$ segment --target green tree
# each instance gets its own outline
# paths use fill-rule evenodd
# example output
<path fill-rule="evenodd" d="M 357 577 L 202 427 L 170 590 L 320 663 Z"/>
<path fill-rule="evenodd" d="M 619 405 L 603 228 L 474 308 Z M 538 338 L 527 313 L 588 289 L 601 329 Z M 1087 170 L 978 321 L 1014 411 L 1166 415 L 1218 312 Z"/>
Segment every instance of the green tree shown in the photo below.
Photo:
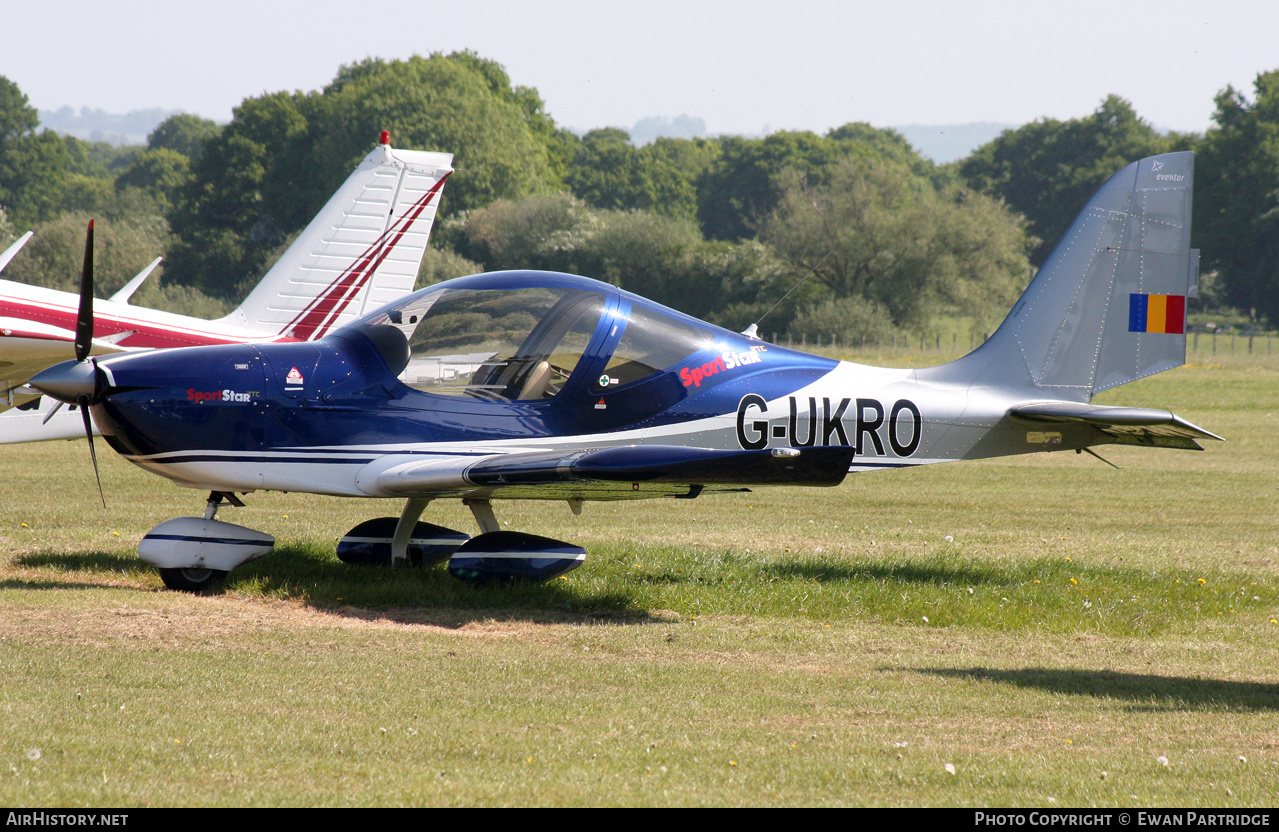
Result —
<path fill-rule="evenodd" d="M 0 75 L 0 152 L 4 149 L 11 140 L 34 133 L 39 124 L 38 111 L 30 105 L 27 97 L 16 84 L 5 77 Z"/>
<path fill-rule="evenodd" d="M 753 240 L 739 244 L 705 241 L 691 219 L 670 217 L 650 211 L 594 209 L 568 193 L 534 195 L 516 200 L 501 200 L 465 216 L 444 221 L 445 229 L 461 253 L 489 269 L 524 268 L 564 271 L 603 280 L 697 316 L 714 316 L 727 306 L 734 310 L 726 321 L 748 316 L 759 294 L 774 298 L 786 290 L 771 291 L 787 270 L 767 246 Z"/>
<path fill-rule="evenodd" d="M 1162 136 L 1136 114 L 1129 102 L 1112 94 L 1088 117 L 1063 121 L 1043 119 L 1003 132 L 998 138 L 979 148 L 958 166 L 960 174 L 970 187 L 999 198 L 1028 218 L 1030 231 L 1040 240 L 1031 257 L 1033 263 L 1041 266 L 1094 191 L 1115 172 L 1138 158 L 1179 149 L 1188 149 L 1193 137 L 1181 135 Z"/>
<path fill-rule="evenodd" d="M 132 165 L 115 180 L 114 187 L 116 192 L 124 192 L 131 189 L 139 191 L 154 203 L 157 213 L 165 214 L 171 210 L 173 201 L 190 176 L 191 158 L 176 151 L 165 148 L 146 149 L 138 154 Z"/>
<path fill-rule="evenodd" d="M 78 292 L 86 230 L 90 217 L 88 213 L 67 212 L 34 228 L 34 236 L 6 268 L 4 278 L 70 292 Z M 105 297 L 118 290 L 154 258 L 161 255 L 168 241 L 168 228 L 159 217 L 136 217 L 96 223 L 95 232 L 95 292 Z"/>
<path fill-rule="evenodd" d="M 906 140 L 894 131 L 874 128 L 866 124 L 855 123 L 836 128 L 823 137 L 810 132 L 776 132 L 763 139 L 721 138 L 717 158 L 698 182 L 698 215 L 704 232 L 710 239 L 741 240 L 754 236 L 765 219 L 778 204 L 783 192 L 783 177 L 786 171 L 797 171 L 809 184 L 818 185 L 827 182 L 828 172 L 837 161 L 848 159 L 889 161 L 921 174 L 931 172 L 933 166 L 914 151 Z"/>
<path fill-rule="evenodd" d="M 452 212 L 484 206 L 498 198 L 519 196 L 558 185 L 551 143 L 559 135 L 535 91 L 512 85 L 500 64 L 466 52 L 397 61 L 368 60 L 342 71 L 320 98 L 322 118 L 316 118 L 314 139 L 321 168 L 340 171 L 328 174 L 333 186 L 345 176 L 349 166 L 364 155 L 380 130 L 389 130 L 396 146 L 454 152 L 456 169 L 445 191 L 444 202 Z"/>
<path fill-rule="evenodd" d="M 784 177 L 782 198 L 766 222 L 761 236 L 802 273 L 813 272 L 810 280 L 826 288 L 829 298 L 864 298 L 887 309 L 896 325 L 918 324 L 940 310 L 951 311 L 980 321 L 1004 313 L 1031 274 L 1026 254 L 1029 243 L 1023 221 L 993 199 L 956 185 L 939 187 L 901 166 L 883 161 L 869 163 L 848 159 L 829 168 L 826 184 L 811 185 L 799 170 L 789 170 Z"/>
<path fill-rule="evenodd" d="M 715 288 L 696 267 L 696 256 L 704 241 L 694 220 L 668 217 L 649 211 L 614 211 L 606 213 L 600 226 L 582 245 L 584 273 L 657 301 L 694 314 L 702 313 L 707 304 L 706 294 Z"/>
<path fill-rule="evenodd" d="M 673 217 L 693 218 L 697 207 L 694 179 L 678 166 L 667 152 L 669 144 L 660 149 L 652 145 L 636 149 L 625 131 L 615 128 L 605 128 L 589 132 L 583 137 L 565 179 L 566 183 L 575 195 L 594 207 L 609 209 L 636 209 L 655 212 Z"/>
<path fill-rule="evenodd" d="M 532 195 L 521 199 L 501 199 L 464 217 L 461 222 L 459 253 L 482 264 L 488 270 L 515 269 L 522 268 L 585 273 L 582 250 L 587 240 L 597 232 L 603 221 L 600 212 L 592 210 L 580 200 L 566 193 Z"/>
<path fill-rule="evenodd" d="M 892 319 L 887 310 L 874 301 L 861 297 L 828 298 L 804 306 L 789 324 L 787 331 L 796 338 L 806 336 L 817 342 L 834 335 L 844 344 L 856 344 L 864 337 L 869 344 L 890 337 L 894 328 Z"/>
<path fill-rule="evenodd" d="M 565 153 L 566 140 L 546 114 L 534 90 L 512 86 L 501 65 L 466 52 L 389 61 L 373 58 L 343 68 L 323 91 L 268 94 L 242 102 L 230 123 L 202 143 L 203 153 L 193 164 L 190 180 L 181 189 L 170 217 L 178 241 L 173 252 L 174 271 L 187 275 L 207 292 L 231 297 L 244 290 L 278 244 L 305 226 L 375 142 L 381 130 L 390 130 L 394 147 L 453 151 L 455 171 L 443 195 L 444 215 L 481 207 L 495 200 L 548 190 L 557 185 L 556 168 Z"/>
<path fill-rule="evenodd" d="M 65 143 L 61 137 L 48 130 L 37 134 L 19 136 L 9 140 L 0 156 L 0 204 L 7 208 L 14 223 L 26 227 L 55 218 L 62 207 L 69 159 Z"/>
<path fill-rule="evenodd" d="M 1216 96 L 1215 127 L 1209 130 L 1199 151 L 1195 200 L 1194 233 L 1203 252 L 1205 268 L 1219 270 L 1227 299 L 1242 308 L 1266 316 L 1272 323 L 1279 320 L 1279 69 L 1259 74 L 1254 83 L 1255 96 L 1252 102 L 1230 85 Z"/>
<path fill-rule="evenodd" d="M 201 157 L 205 144 L 219 134 L 221 127 L 214 121 L 190 114 L 180 113 L 169 117 L 155 127 L 148 136 L 147 148 L 151 150 L 168 150 L 180 154 L 189 160 L 196 161 Z"/>
<path fill-rule="evenodd" d="M 7 78 L 0 76 L 0 205 L 5 208 L 11 222 L 18 227 L 29 227 L 54 216 L 60 206 L 68 162 L 66 147 L 58 136 L 50 132 L 34 133 L 39 123 L 38 113 L 18 86 Z"/>

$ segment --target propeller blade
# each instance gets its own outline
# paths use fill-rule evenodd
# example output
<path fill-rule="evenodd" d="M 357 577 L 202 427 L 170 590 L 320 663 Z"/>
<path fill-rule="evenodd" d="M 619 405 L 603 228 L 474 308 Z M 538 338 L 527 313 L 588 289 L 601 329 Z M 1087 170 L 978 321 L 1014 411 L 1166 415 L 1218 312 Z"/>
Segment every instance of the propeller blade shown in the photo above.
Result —
<path fill-rule="evenodd" d="M 92 462 L 103 507 L 106 508 L 104 493 L 102 488 L 99 469 L 94 445 L 92 423 L 89 408 L 89 397 L 82 395 L 77 401 L 81 411 Z"/>
<path fill-rule="evenodd" d="M 88 226 L 80 287 L 80 301 L 75 334 L 75 356 L 77 361 L 82 361 L 90 354 L 94 328 L 93 305 L 93 256 L 94 220 L 90 219 Z"/>
<path fill-rule="evenodd" d="M 42 425 L 47 423 L 60 409 L 63 406 L 64 402 L 58 401 L 42 421 Z"/>

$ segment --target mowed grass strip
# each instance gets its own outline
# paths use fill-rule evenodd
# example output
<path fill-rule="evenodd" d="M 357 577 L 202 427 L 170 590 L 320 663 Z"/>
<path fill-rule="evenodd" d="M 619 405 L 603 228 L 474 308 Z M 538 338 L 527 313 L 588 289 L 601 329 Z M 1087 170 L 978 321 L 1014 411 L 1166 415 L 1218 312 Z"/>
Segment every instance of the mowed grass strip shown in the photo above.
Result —
<path fill-rule="evenodd" d="M 473 589 L 450 580 L 442 569 L 384 570 L 344 566 L 333 555 L 334 540 L 358 521 L 399 511 L 395 503 L 259 493 L 219 517 L 270 532 L 281 542 L 275 555 L 233 573 L 224 594 L 199 598 L 166 591 L 133 552 L 142 533 L 169 517 L 200 514 L 203 494 L 173 487 L 103 453 L 108 509 L 99 505 L 83 442 L 0 449 L 0 797 L 13 805 L 1040 805 L 1201 806 L 1272 805 L 1279 760 L 1275 503 L 1279 361 L 1228 355 L 1105 394 L 1103 402 L 1166 407 L 1228 438 L 1201 453 L 1099 447 L 1121 472 L 1083 455 L 1043 455 L 850 477 L 840 488 L 763 490 L 751 495 L 589 506 L 577 519 L 562 504 L 499 503 L 503 526 L 575 541 L 590 550 L 585 567 L 548 585 Z M 458 505 L 432 504 L 426 519 L 471 532 L 470 516 Z"/>

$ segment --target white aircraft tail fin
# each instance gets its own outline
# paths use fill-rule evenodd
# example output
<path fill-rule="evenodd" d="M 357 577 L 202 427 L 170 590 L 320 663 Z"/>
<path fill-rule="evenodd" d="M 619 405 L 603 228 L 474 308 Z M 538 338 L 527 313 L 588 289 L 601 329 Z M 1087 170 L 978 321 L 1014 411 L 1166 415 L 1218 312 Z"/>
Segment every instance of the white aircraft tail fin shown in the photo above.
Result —
<path fill-rule="evenodd" d="M 314 340 L 369 311 L 412 290 L 426 247 L 445 178 L 451 173 L 452 154 L 392 149 L 385 131 L 378 147 L 367 156 L 242 304 L 220 322 L 304 340 Z"/>
<path fill-rule="evenodd" d="M 1052 398 L 1087 402 L 1098 392 L 1184 364 L 1186 347 L 1185 326 L 1186 300 L 1197 296 L 1199 252 L 1189 248 L 1193 177 L 1193 152 L 1178 152 L 1138 160 L 1114 175 L 1094 194 L 994 335 L 973 353 L 947 365 L 920 372 L 920 376 L 955 381 L 966 380 L 981 386 L 1022 387 L 1050 394 Z"/>

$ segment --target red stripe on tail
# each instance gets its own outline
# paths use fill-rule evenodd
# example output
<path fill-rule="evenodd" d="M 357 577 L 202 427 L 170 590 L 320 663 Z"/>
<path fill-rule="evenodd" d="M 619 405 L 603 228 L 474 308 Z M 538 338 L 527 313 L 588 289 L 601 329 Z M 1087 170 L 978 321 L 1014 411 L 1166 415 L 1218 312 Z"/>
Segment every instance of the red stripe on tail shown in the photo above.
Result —
<path fill-rule="evenodd" d="M 322 293 L 310 302 L 283 330 L 288 335 L 299 340 L 313 340 L 323 336 L 329 328 L 372 277 L 378 268 L 439 192 L 448 176 L 446 173 L 409 211 L 384 232 Z"/>

